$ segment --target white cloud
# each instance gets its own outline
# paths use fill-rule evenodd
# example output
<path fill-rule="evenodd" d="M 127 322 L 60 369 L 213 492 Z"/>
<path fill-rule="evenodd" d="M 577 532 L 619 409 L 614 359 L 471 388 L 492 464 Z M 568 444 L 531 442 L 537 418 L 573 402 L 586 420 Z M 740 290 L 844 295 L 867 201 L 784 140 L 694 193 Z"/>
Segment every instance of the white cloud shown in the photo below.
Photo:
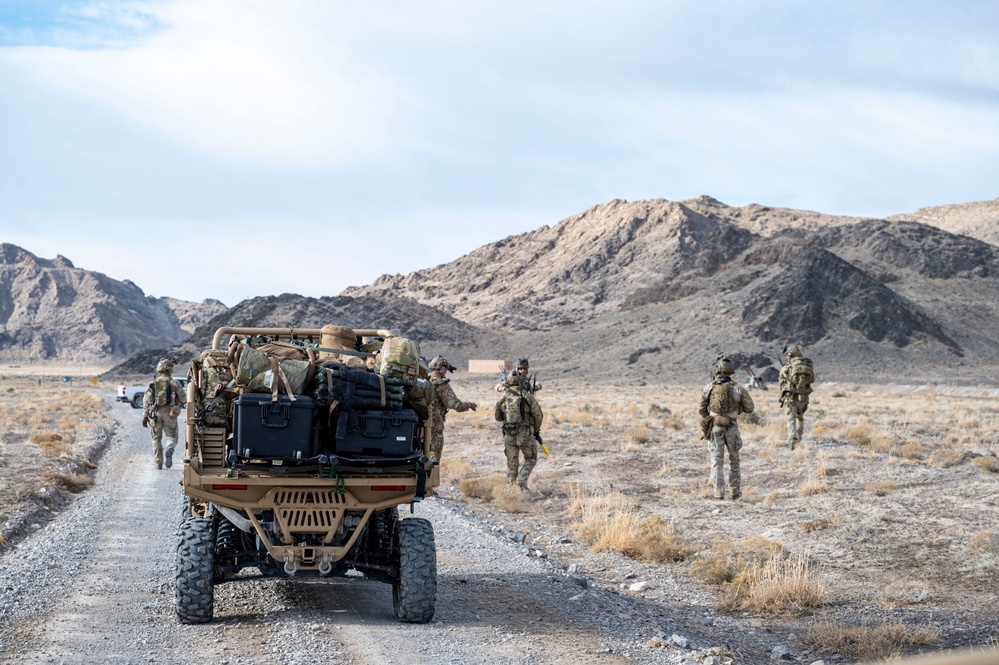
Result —
<path fill-rule="evenodd" d="M 414 114 L 418 114 L 418 103 L 407 91 L 406 82 L 363 61 L 323 30 L 325 24 L 334 35 L 344 29 L 331 25 L 335 18 L 327 12 L 305 12 L 301 3 L 203 2 L 170 4 L 160 9 L 158 18 L 170 27 L 127 46 L 83 51 L 60 48 L 26 47 L 8 50 L 4 58 L 59 91 L 136 124 L 147 127 L 203 153 L 232 162 L 256 161 L 310 166 L 335 164 L 380 154 L 394 146 L 412 144 Z M 324 5 L 310 3 L 315 11 Z"/>

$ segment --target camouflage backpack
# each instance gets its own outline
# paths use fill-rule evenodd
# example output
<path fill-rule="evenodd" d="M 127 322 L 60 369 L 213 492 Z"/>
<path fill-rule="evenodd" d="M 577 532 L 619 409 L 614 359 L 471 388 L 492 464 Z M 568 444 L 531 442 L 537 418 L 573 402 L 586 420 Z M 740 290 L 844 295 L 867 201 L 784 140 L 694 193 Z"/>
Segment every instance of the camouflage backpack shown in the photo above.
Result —
<path fill-rule="evenodd" d="M 711 413 L 724 415 L 732 411 L 736 411 L 736 404 L 732 398 L 732 394 L 731 388 L 733 384 L 730 380 L 722 383 L 715 383 L 712 387 L 709 395 L 708 408 Z"/>
<path fill-rule="evenodd" d="M 791 392 L 798 394 L 808 394 L 812 392 L 811 386 L 814 381 L 814 376 L 813 365 L 811 359 L 798 356 L 790 359 L 790 370 L 788 373 L 788 381 Z"/>
<path fill-rule="evenodd" d="M 173 379 L 164 375 L 156 376 L 156 378 L 151 386 L 153 390 L 153 399 L 157 407 L 169 406 L 173 406 L 177 404 L 182 400 L 173 387 Z"/>
<path fill-rule="evenodd" d="M 526 411 L 527 407 L 524 403 L 524 399 L 518 391 L 509 388 L 504 392 L 503 401 L 504 421 L 506 424 L 515 425 L 523 423 L 527 421 Z"/>
<path fill-rule="evenodd" d="M 200 372 L 195 373 L 199 380 L 198 387 L 201 394 L 201 408 L 206 409 L 203 416 L 205 425 L 212 427 L 224 425 L 226 421 L 227 401 L 224 395 L 220 396 L 223 391 L 229 384 L 232 378 L 232 373 L 228 363 L 226 351 L 209 349 L 202 352 L 199 360 L 200 364 Z"/>
<path fill-rule="evenodd" d="M 413 379 L 419 376 L 420 370 L 420 354 L 419 347 L 415 341 L 403 337 L 391 336 L 386 338 L 379 352 L 376 372 L 384 376 Z"/>

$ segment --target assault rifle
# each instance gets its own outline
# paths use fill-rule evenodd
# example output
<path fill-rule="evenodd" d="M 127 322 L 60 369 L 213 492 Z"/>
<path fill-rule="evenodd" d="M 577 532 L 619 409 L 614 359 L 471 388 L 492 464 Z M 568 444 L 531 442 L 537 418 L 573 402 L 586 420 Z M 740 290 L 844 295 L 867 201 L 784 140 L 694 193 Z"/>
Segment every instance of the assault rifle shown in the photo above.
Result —
<path fill-rule="evenodd" d="M 541 390 L 543 386 L 537 382 L 537 378 L 536 374 L 532 374 L 525 378 L 522 384 L 523 389 L 533 394 Z"/>

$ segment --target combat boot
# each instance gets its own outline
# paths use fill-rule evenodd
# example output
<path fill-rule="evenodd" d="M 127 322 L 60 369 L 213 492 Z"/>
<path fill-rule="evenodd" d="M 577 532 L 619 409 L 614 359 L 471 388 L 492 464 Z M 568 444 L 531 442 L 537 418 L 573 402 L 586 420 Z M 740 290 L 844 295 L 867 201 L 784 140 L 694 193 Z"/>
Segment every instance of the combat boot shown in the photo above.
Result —
<path fill-rule="evenodd" d="M 165 468 L 172 468 L 172 462 L 173 450 L 169 449 L 165 451 Z"/>

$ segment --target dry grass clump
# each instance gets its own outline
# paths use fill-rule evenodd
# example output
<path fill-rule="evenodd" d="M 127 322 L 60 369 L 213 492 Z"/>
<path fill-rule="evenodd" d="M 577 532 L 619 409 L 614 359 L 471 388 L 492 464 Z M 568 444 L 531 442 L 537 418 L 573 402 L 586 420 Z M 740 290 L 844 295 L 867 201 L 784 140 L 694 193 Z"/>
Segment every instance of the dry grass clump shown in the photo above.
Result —
<path fill-rule="evenodd" d="M 980 469 L 993 473 L 999 472 L 999 459 L 994 456 L 981 456 L 974 458 L 973 463 Z"/>
<path fill-rule="evenodd" d="M 509 513 L 525 513 L 530 511 L 531 501 L 530 494 L 519 487 L 518 485 L 505 482 L 494 487 L 492 494 L 492 501 L 499 509 Z"/>
<path fill-rule="evenodd" d="M 876 428 L 869 423 L 862 423 L 847 427 L 846 436 L 857 446 L 868 449 L 871 453 L 880 454 L 890 454 L 897 443 L 895 437 Z"/>
<path fill-rule="evenodd" d="M 877 496 L 885 496 L 898 490 L 898 485 L 894 481 L 886 480 L 882 480 L 880 481 L 873 481 L 865 487 L 865 491 L 866 491 Z"/>
<path fill-rule="evenodd" d="M 924 459 L 927 453 L 925 447 L 919 443 L 909 443 L 901 446 L 898 451 L 899 455 L 905 459 L 918 460 Z"/>
<path fill-rule="evenodd" d="M 785 495 L 781 492 L 775 490 L 766 495 L 762 500 L 762 503 L 767 506 L 772 506 L 777 504 L 785 498 Z"/>
<path fill-rule="evenodd" d="M 595 551 L 615 551 L 639 561 L 660 563 L 670 561 L 680 561 L 690 555 L 691 547 L 677 537 L 672 523 L 656 517 L 642 517 L 636 514 L 637 506 L 633 500 L 620 493 L 597 495 L 586 494 L 577 488 L 571 488 L 572 501 L 567 511 L 570 516 L 579 517 L 571 526 L 578 537 Z"/>
<path fill-rule="evenodd" d="M 690 563 L 690 571 L 700 577 L 708 584 L 721 586 L 732 582 L 742 570 L 744 562 L 740 561 L 734 551 L 734 546 L 732 542 L 722 538 L 716 537 L 707 553 L 700 555 Z"/>
<path fill-rule="evenodd" d="M 981 425 L 981 420 L 976 416 L 964 416 L 957 421 L 956 426 L 957 429 L 962 431 L 977 430 Z"/>
<path fill-rule="evenodd" d="M 444 457 L 440 463 L 440 476 L 442 482 L 456 483 L 470 476 L 473 468 L 469 462 L 462 458 L 452 458 Z"/>
<path fill-rule="evenodd" d="M 935 628 L 917 627 L 911 628 L 900 622 L 874 625 L 847 626 L 841 623 L 828 621 L 818 623 L 810 627 L 802 638 L 803 645 L 813 650 L 840 653 L 852 659 L 871 660 L 897 657 L 906 649 L 936 645 L 939 640 L 939 633 Z"/>
<path fill-rule="evenodd" d="M 71 437 L 55 432 L 35 432 L 28 438 L 31 442 L 37 444 L 43 453 L 50 456 L 59 456 L 68 455 L 70 451 L 69 445 L 72 441 Z"/>
<path fill-rule="evenodd" d="M 465 497 L 480 499 L 486 501 L 492 501 L 497 488 L 509 485 L 505 475 L 500 473 L 496 473 L 486 476 L 465 478 L 459 481 L 458 488 Z"/>
<path fill-rule="evenodd" d="M 801 496 L 810 496 L 824 492 L 829 490 L 829 485 L 824 480 L 815 477 L 811 477 L 799 488 L 798 493 Z"/>
<path fill-rule="evenodd" d="M 824 593 L 822 587 L 814 580 L 807 555 L 786 556 L 775 553 L 764 562 L 752 562 L 746 565 L 732 581 L 725 595 L 719 603 L 719 609 L 728 612 L 744 611 L 766 616 L 800 616 L 823 604 Z"/>
<path fill-rule="evenodd" d="M 638 444 L 642 444 L 649 443 L 652 438 L 652 430 L 648 427 L 635 427 L 625 430 L 625 435 L 631 443 Z"/>
<path fill-rule="evenodd" d="M 56 472 L 46 476 L 43 481 L 47 485 L 54 486 L 73 493 L 78 493 L 93 485 L 94 481 L 92 477 L 86 474 L 74 473 Z"/>
<path fill-rule="evenodd" d="M 822 425 L 817 425 L 812 428 L 812 432 L 811 432 L 813 436 L 822 436 L 826 435 L 829 431 L 829 427 Z"/>
<path fill-rule="evenodd" d="M 35 412 L 30 415 L 27 420 L 27 424 L 37 428 L 49 425 L 53 422 L 52 417 L 47 413 Z"/>
<path fill-rule="evenodd" d="M 688 427 L 684 419 L 676 416 L 671 416 L 671 417 L 663 419 L 660 423 L 662 427 L 678 431 L 686 429 Z"/>
<path fill-rule="evenodd" d="M 807 534 L 813 532 L 827 529 L 833 526 L 833 521 L 827 518 L 818 518 L 806 521 L 801 523 L 803 532 Z"/>
<path fill-rule="evenodd" d="M 995 533 L 991 531 L 982 531 L 972 536 L 969 540 L 967 547 L 970 554 L 999 554 L 999 539 Z"/>
<path fill-rule="evenodd" d="M 963 458 L 962 453 L 952 449 L 945 449 L 936 451 L 930 456 L 929 461 L 932 464 L 943 468 L 947 468 L 957 465 Z"/>
<path fill-rule="evenodd" d="M 700 576 L 709 584 L 720 585 L 730 584 L 742 574 L 748 566 L 757 565 L 779 555 L 783 550 L 783 544 L 757 535 L 737 543 L 718 537 L 713 540 L 708 552 L 700 554 L 691 564 L 691 571 Z"/>

